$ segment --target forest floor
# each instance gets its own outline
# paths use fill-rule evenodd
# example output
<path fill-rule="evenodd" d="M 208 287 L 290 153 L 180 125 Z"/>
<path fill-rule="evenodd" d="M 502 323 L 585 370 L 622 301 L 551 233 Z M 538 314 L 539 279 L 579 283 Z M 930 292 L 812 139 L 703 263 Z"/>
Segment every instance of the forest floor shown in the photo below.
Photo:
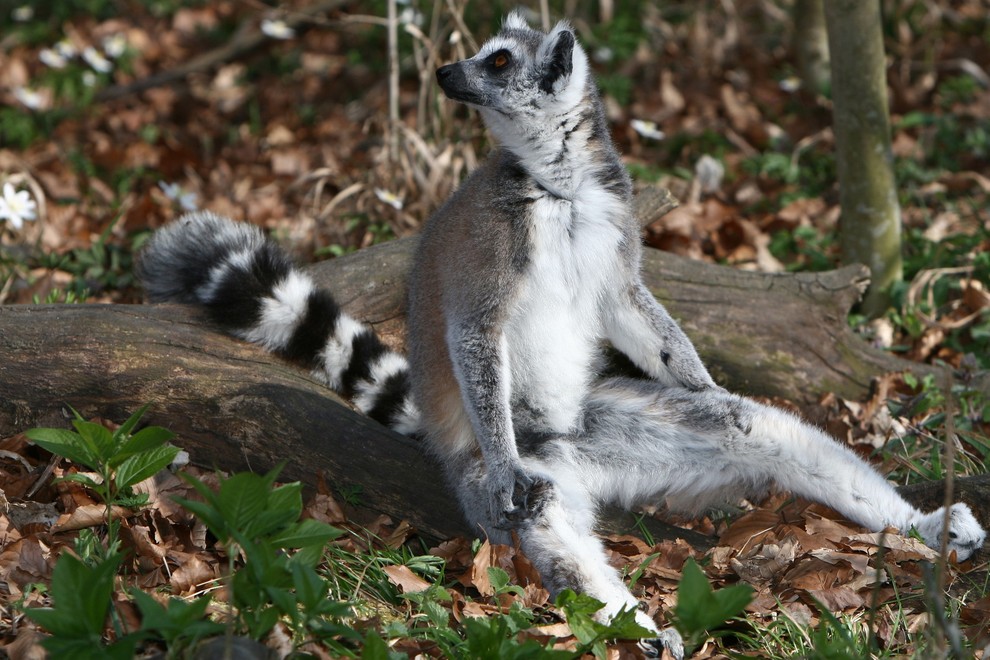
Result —
<path fill-rule="evenodd" d="M 398 236 L 413 234 L 490 147 L 476 115 L 443 99 L 432 82 L 435 66 L 467 56 L 498 24 L 501 8 L 473 3 L 400 3 L 398 94 L 389 88 L 385 3 L 284 1 L 277 9 L 253 1 L 95 0 L 22 6 L 0 17 L 0 191 L 7 206 L 30 197 L 20 222 L 0 219 L 0 303 L 142 302 L 133 262 L 150 233 L 183 211 L 206 209 L 265 227 L 302 260 L 329 258 Z M 608 17 L 572 1 L 569 16 L 597 71 L 614 137 L 636 182 L 668 186 L 682 205 L 645 230 L 646 244 L 702 260 L 767 271 L 822 270 L 838 266 L 838 203 L 829 100 L 802 88 L 793 53 L 792 21 L 783 3 L 754 0 L 732 3 L 630 3 Z M 989 658 L 990 618 L 986 554 L 946 568 L 944 593 L 931 586 L 927 567 L 943 563 L 917 540 L 866 534 L 826 509 L 777 495 L 728 514 L 681 522 L 718 540 L 710 551 L 628 535 L 607 538 L 609 554 L 631 579 L 652 616 L 675 616 L 686 561 L 695 558 L 715 588 L 747 583 L 754 591 L 744 614 L 694 640 L 697 658 L 746 656 L 927 657 L 951 644 L 953 626 L 959 626 L 964 653 Z M 890 310 L 878 320 L 849 319 L 876 343 L 913 359 L 967 369 L 990 369 L 990 9 L 983 0 L 884 2 L 893 146 L 904 228 L 905 283 L 894 287 Z M 516 550 L 459 539 L 426 545 L 402 521 L 380 520 L 364 529 L 350 525 L 340 504 L 352 495 L 328 487 L 309 496 L 304 515 L 348 530 L 321 565 L 335 597 L 352 605 L 333 630 L 280 620 L 263 638 L 277 653 L 345 654 L 478 655 L 470 640 L 510 638 L 520 657 L 528 642 L 617 657 L 636 652 L 630 642 L 597 647 L 579 632 L 580 613 L 550 603 L 532 568 Z M 18 434 L 0 442 L 0 557 L 0 653 L 33 658 L 42 634 L 22 613 L 23 608 L 51 604 L 51 572 L 64 548 L 78 548 L 81 528 L 107 533 L 92 489 L 51 477 L 88 473 L 86 467 L 59 460 Z M 830 430 L 900 483 L 983 472 L 990 449 L 990 404 L 972 392 L 897 375 L 866 401 L 845 401 L 821 391 Z M 188 599 L 212 593 L 208 616 L 239 621 L 220 586 L 233 561 L 212 530 L 170 500 L 194 495 L 186 481 L 160 475 L 144 509 L 127 514 L 119 525 L 127 559 L 119 584 Z M 140 628 L 144 611 L 119 587 L 105 641 Z M 958 450 L 952 467 L 941 461 L 947 438 Z M 181 70 L 182 75 L 146 89 L 148 79 Z M 217 477 L 188 467 L 186 471 L 212 483 Z"/>

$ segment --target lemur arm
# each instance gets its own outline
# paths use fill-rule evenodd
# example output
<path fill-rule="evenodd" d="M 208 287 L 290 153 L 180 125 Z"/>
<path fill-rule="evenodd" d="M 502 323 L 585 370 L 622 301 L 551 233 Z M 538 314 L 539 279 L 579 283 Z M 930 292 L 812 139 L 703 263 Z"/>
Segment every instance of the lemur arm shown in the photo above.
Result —
<path fill-rule="evenodd" d="M 448 326 L 447 342 L 455 376 L 485 462 L 492 518 L 496 526 L 508 529 L 529 516 L 529 492 L 541 480 L 526 473 L 522 467 L 515 440 L 511 414 L 509 360 L 505 335 L 491 324 L 477 325 L 464 323 Z"/>
<path fill-rule="evenodd" d="M 664 307 L 657 301 L 641 281 L 635 281 L 617 296 L 606 327 L 609 339 L 615 347 L 627 356 L 640 368 L 653 378 L 665 384 L 684 387 L 691 390 L 700 390 L 716 386 L 690 340 Z"/>

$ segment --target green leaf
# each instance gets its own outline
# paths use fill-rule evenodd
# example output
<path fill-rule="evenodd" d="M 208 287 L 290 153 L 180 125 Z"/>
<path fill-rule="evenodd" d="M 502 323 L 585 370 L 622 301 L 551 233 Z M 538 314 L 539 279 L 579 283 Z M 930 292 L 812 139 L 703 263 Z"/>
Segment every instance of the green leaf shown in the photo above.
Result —
<path fill-rule="evenodd" d="M 75 463 L 94 469 L 98 469 L 100 459 L 79 434 L 64 429 L 48 428 L 35 428 L 25 432 L 26 436 L 36 444 L 52 453 L 66 458 Z"/>
<path fill-rule="evenodd" d="M 73 425 L 98 460 L 99 465 L 106 465 L 117 449 L 115 438 L 109 429 L 97 423 L 81 420 L 74 420 Z"/>
<path fill-rule="evenodd" d="M 321 577 L 311 567 L 292 561 L 290 568 L 292 575 L 292 582 L 301 605 L 308 610 L 315 610 L 328 599 L 329 586 L 326 580 Z"/>
<path fill-rule="evenodd" d="M 308 546 L 321 546 L 342 535 L 343 531 L 322 522 L 311 519 L 306 519 L 290 526 L 271 539 L 273 545 L 280 548 L 300 548 Z"/>
<path fill-rule="evenodd" d="M 231 535 L 230 530 L 222 514 L 213 506 L 208 503 L 201 502 L 178 497 L 173 497 L 174 501 L 191 512 L 205 523 L 210 531 L 216 536 L 221 543 L 225 543 L 229 542 Z"/>
<path fill-rule="evenodd" d="M 753 591 L 748 584 L 738 584 L 713 592 L 704 574 L 692 559 L 688 559 L 684 566 L 678 590 L 678 601 L 675 608 L 676 624 L 682 634 L 687 638 L 692 638 L 718 628 L 728 619 L 738 615 L 751 600 Z"/>
<path fill-rule="evenodd" d="M 603 603 L 585 594 L 579 594 L 569 590 L 564 590 L 556 600 L 556 605 L 563 611 L 566 620 L 576 638 L 584 644 L 590 644 L 598 635 L 599 624 L 591 617 L 603 607 Z"/>
<path fill-rule="evenodd" d="M 103 485 L 87 475 L 78 473 L 71 473 L 59 478 L 59 480 L 80 483 L 89 488 L 101 493 L 102 491 Z"/>
<path fill-rule="evenodd" d="M 125 489 L 155 474 L 169 465 L 178 453 L 179 448 L 169 445 L 165 445 L 137 453 L 124 460 L 117 468 L 114 477 L 117 489 Z"/>
<path fill-rule="evenodd" d="M 106 647 L 102 644 L 102 638 L 96 636 L 81 638 L 55 636 L 42 640 L 41 644 L 48 652 L 50 658 L 70 658 L 74 660 L 105 660 L 109 658 L 133 658 L 133 643 L 130 650 L 120 647 L 113 649 Z M 125 651 L 129 655 L 124 655 Z"/>
<path fill-rule="evenodd" d="M 51 592 L 54 608 L 25 610 L 27 616 L 57 636 L 81 639 L 102 635 L 117 570 L 122 560 L 122 556 L 115 556 L 91 567 L 67 552 L 62 552 L 52 573 Z"/>
<path fill-rule="evenodd" d="M 489 580 L 493 588 L 496 595 L 507 593 L 514 593 L 524 598 L 525 593 L 523 589 L 517 585 L 511 584 L 508 573 L 500 567 L 490 566 L 487 570 Z"/>
<path fill-rule="evenodd" d="M 125 438 L 130 435 L 133 429 L 150 406 L 150 403 L 142 406 L 129 417 L 117 430 L 114 434 L 120 438 Z"/>
<path fill-rule="evenodd" d="M 385 641 L 372 630 L 369 630 L 364 640 L 361 656 L 361 660 L 390 660 L 390 656 L 388 647 Z"/>
<path fill-rule="evenodd" d="M 297 598 L 295 593 L 287 589 L 269 587 L 265 590 L 270 600 L 274 605 L 284 615 L 294 618 L 298 616 L 297 607 Z"/>
<path fill-rule="evenodd" d="M 134 455 L 149 451 L 162 446 L 175 437 L 174 433 L 165 428 L 154 426 L 150 426 L 143 429 L 123 442 L 118 450 L 109 463 L 112 468 L 119 465 L 126 459 Z"/>
<path fill-rule="evenodd" d="M 190 601 L 179 598 L 169 598 L 166 606 L 143 590 L 135 588 L 128 590 L 141 612 L 141 631 L 153 634 L 163 639 L 171 647 L 177 639 L 197 639 L 213 634 L 219 634 L 226 629 L 223 624 L 209 620 L 205 612 L 212 600 L 209 594 Z"/>
<path fill-rule="evenodd" d="M 271 489 L 268 504 L 269 509 L 275 511 L 283 511 L 289 521 L 294 521 L 298 519 L 302 512 L 303 503 L 302 500 L 302 484 L 299 482 L 291 482 Z"/>
<path fill-rule="evenodd" d="M 259 475 L 244 472 L 235 474 L 221 483 L 218 499 L 218 507 L 227 524 L 231 529 L 242 530 L 252 523 L 267 507 L 269 494 L 267 485 Z"/>

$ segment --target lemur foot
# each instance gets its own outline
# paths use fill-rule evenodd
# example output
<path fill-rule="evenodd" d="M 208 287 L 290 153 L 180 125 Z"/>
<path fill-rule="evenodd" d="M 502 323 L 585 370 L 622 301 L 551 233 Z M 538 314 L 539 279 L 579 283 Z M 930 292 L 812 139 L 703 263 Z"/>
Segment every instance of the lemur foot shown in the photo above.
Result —
<path fill-rule="evenodd" d="M 659 632 L 657 636 L 653 638 L 648 638 L 640 640 L 639 645 L 645 656 L 652 658 L 660 657 L 664 650 L 667 650 L 670 655 L 676 660 L 683 660 L 684 656 L 684 650 L 683 641 L 679 633 L 674 628 L 668 628 Z"/>
<path fill-rule="evenodd" d="M 516 469 L 511 480 L 511 493 L 498 494 L 497 489 L 492 493 L 492 502 L 493 506 L 492 517 L 496 528 L 503 529 L 512 529 L 537 516 L 542 510 L 551 496 L 553 489 L 553 484 L 545 478 L 527 473 L 521 469 Z"/>
<path fill-rule="evenodd" d="M 955 550 L 958 562 L 966 560 L 982 547 L 986 539 L 986 532 L 974 516 L 969 506 L 964 503 L 955 503 L 950 508 L 950 518 L 948 530 L 948 541 L 947 546 L 950 551 Z M 935 511 L 923 515 L 915 522 L 914 526 L 926 544 L 937 550 L 941 548 L 944 516 L 944 506 Z"/>

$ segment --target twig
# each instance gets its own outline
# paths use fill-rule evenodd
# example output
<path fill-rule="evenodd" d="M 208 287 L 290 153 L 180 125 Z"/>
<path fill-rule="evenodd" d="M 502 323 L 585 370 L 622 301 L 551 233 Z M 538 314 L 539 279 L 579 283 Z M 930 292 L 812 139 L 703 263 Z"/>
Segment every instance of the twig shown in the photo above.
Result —
<path fill-rule="evenodd" d="M 962 657 L 961 643 L 958 629 L 943 604 L 948 560 L 948 550 L 949 532 L 954 491 L 955 430 L 953 412 L 952 389 L 952 374 L 947 366 L 944 371 L 945 377 L 944 385 L 946 426 L 946 440 L 943 455 L 943 463 L 945 471 L 943 508 L 944 513 L 941 536 L 941 547 L 935 570 L 933 590 L 931 595 L 936 615 L 935 619 L 943 634 L 941 639 L 936 640 L 940 647 L 943 640 L 948 642 L 948 657 L 958 658 Z"/>
<path fill-rule="evenodd" d="M 95 95 L 96 102 L 110 101 L 178 81 L 193 73 L 209 70 L 225 62 L 236 59 L 266 43 L 270 38 L 246 21 L 240 27 L 232 40 L 222 46 L 187 61 L 172 69 L 160 72 L 125 85 L 117 85 L 105 88 Z M 346 0 L 323 0 L 313 5 L 290 14 L 285 21 L 288 27 L 297 28 L 311 21 L 316 17 L 344 5 Z"/>
<path fill-rule="evenodd" d="M 399 64 L 398 41 L 398 25 L 396 0 L 388 0 L 388 22 L 387 29 L 389 101 L 388 132 L 388 152 L 390 165 L 394 167 L 398 161 L 400 133 L 399 128 Z"/>

